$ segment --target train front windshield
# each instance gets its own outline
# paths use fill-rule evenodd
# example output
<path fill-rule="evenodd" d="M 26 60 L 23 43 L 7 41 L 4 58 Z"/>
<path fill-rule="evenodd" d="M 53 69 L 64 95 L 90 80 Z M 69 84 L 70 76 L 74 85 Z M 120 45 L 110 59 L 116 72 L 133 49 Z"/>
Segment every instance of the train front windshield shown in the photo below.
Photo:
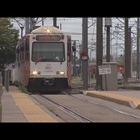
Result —
<path fill-rule="evenodd" d="M 34 42 L 32 46 L 32 61 L 35 62 L 64 62 L 65 60 L 65 54 L 64 43 L 62 42 Z"/>

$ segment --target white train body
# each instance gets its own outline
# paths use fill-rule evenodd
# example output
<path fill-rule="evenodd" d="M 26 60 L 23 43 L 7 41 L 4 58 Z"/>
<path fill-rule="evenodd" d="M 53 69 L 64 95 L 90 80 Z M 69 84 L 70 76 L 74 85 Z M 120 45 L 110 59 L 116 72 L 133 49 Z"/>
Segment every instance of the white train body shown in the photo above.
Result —
<path fill-rule="evenodd" d="M 15 73 L 15 83 L 24 85 L 30 91 L 54 91 L 54 90 L 58 91 L 66 89 L 71 88 L 71 37 L 70 35 L 66 35 L 60 30 L 55 27 L 51 26 L 52 27 L 46 26 L 42 26 L 32 31 L 31 34 L 28 34 L 23 37 L 18 44 L 16 48 L 16 52 Z"/>

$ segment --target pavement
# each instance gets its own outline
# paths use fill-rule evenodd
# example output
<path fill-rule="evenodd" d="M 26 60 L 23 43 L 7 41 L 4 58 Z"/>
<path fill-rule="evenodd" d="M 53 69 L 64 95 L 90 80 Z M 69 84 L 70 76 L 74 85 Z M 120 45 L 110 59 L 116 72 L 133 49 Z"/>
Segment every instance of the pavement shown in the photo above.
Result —
<path fill-rule="evenodd" d="M 116 91 L 104 91 L 88 90 L 84 90 L 82 91 L 85 95 L 89 96 L 102 99 L 117 103 L 123 105 L 125 105 L 132 108 L 139 109 L 140 109 L 140 91 L 136 90 L 128 90 L 124 91 L 120 90 Z"/>
<path fill-rule="evenodd" d="M 120 104 L 125 105 L 132 108 L 139 109 L 140 109 L 140 81 L 138 80 L 134 77 L 129 79 L 128 78 L 128 83 L 126 84 L 118 85 L 118 89 L 117 90 L 105 91 L 98 90 L 92 89 L 85 90 L 81 90 L 79 91 L 86 95 L 89 96 L 90 96 L 94 97 L 99 98 L 110 101 Z"/>
<path fill-rule="evenodd" d="M 1 98 L 2 108 L 2 121 L 0 122 L 59 122 L 59 119 L 48 110 L 43 108 L 43 107 L 32 99 L 29 94 L 23 93 L 16 87 L 14 86 L 9 86 L 9 91 L 6 90 L 5 87 L 2 87 L 3 93 Z M 132 108 L 140 109 L 140 83 L 138 82 L 132 82 L 127 85 L 122 85 L 118 86 L 118 90 L 110 91 L 99 91 L 90 88 L 87 90 L 83 90 L 79 89 L 78 91 L 88 96 L 99 98 L 110 101 L 120 104 L 125 105 Z"/>
<path fill-rule="evenodd" d="M 27 94 L 22 92 L 15 86 L 9 86 L 9 91 L 6 90 L 5 87 L 2 88 L 3 92 L 1 101 L 2 103 L 2 122 L 6 123 L 7 122 L 29 122 L 27 123 L 34 122 L 45 122 L 47 123 L 58 122 L 58 118 L 49 111 L 42 106 L 34 100 Z"/>

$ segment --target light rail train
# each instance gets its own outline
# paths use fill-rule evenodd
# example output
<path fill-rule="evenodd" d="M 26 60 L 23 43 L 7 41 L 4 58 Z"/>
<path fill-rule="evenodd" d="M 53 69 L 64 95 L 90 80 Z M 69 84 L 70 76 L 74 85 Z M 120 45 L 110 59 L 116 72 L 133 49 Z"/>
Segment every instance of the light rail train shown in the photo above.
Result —
<path fill-rule="evenodd" d="M 26 87 L 29 92 L 51 92 L 64 90 L 69 89 L 71 89 L 71 59 L 72 55 L 71 42 L 71 35 L 66 35 L 68 34 L 63 33 L 63 31 L 53 26 L 42 26 L 36 29 L 35 29 L 29 34 L 24 35 L 18 43 L 16 47 L 16 59 L 14 71 L 15 75 L 14 79 L 14 83 L 17 87 L 20 83 L 21 84 Z"/>

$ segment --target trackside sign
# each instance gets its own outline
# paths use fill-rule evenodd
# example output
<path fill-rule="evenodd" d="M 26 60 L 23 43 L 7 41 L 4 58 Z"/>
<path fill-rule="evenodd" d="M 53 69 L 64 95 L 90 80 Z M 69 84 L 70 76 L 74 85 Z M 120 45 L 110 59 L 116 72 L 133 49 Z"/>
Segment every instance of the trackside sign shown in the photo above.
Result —
<path fill-rule="evenodd" d="M 99 75 L 110 74 L 111 74 L 111 65 L 99 65 L 98 67 L 99 71 Z"/>

